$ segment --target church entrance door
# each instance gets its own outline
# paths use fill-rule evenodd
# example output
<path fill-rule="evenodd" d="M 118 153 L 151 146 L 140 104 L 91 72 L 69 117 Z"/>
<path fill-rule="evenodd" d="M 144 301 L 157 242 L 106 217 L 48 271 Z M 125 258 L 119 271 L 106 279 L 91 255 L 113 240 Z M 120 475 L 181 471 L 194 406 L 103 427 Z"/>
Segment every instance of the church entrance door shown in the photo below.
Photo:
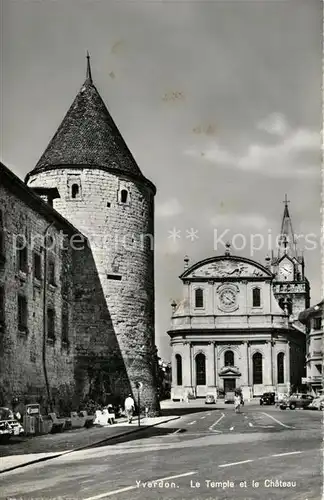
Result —
<path fill-rule="evenodd" d="M 234 392 L 236 387 L 236 379 L 234 378 L 226 378 L 228 379 L 224 379 L 224 392 Z"/>

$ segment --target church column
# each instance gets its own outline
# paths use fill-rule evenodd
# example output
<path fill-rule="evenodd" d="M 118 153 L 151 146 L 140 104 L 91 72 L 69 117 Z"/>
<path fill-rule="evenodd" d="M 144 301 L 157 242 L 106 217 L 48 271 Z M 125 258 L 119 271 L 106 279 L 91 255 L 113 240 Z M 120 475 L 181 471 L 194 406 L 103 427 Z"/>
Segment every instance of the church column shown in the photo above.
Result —
<path fill-rule="evenodd" d="M 217 372 L 218 368 L 217 357 L 217 345 L 214 341 L 213 344 L 213 351 L 214 369 L 214 382 L 215 388 L 217 385 Z"/>
<path fill-rule="evenodd" d="M 271 341 L 267 341 L 266 343 L 266 347 L 264 355 L 264 364 L 263 371 L 264 379 L 263 384 L 266 386 L 272 386 L 272 375 L 273 371 L 272 362 L 272 348 Z"/>
<path fill-rule="evenodd" d="M 215 350 L 214 348 L 215 354 L 215 383 L 217 388 L 219 389 L 220 387 L 220 383 L 219 376 L 218 371 L 219 373 L 218 358 L 218 353 L 219 347 L 216 342 L 215 345 Z"/>
<path fill-rule="evenodd" d="M 285 376 L 284 381 L 288 389 L 289 392 L 290 390 L 291 385 L 290 366 L 290 343 L 288 340 L 286 347 L 286 354 L 284 358 L 284 371 L 285 369 L 284 378 Z"/>
<path fill-rule="evenodd" d="M 208 387 L 215 387 L 215 355 L 214 353 L 215 351 L 213 342 L 210 342 L 208 346 L 208 362 L 207 379 L 207 383 Z"/>
<path fill-rule="evenodd" d="M 276 374 L 277 366 L 276 351 L 275 349 L 276 343 L 273 339 L 271 342 L 272 354 L 272 383 L 274 387 L 275 388 L 277 384 L 277 379 Z"/>
<path fill-rule="evenodd" d="M 251 391 L 251 385 L 250 381 L 251 377 L 250 362 L 250 342 L 245 340 L 244 345 L 244 349 L 243 354 L 245 359 L 245 363 L 243 364 L 244 368 L 242 388 L 243 396 L 244 400 L 250 400 L 252 392 Z"/>
<path fill-rule="evenodd" d="M 246 361 L 247 379 L 247 385 L 250 386 L 250 352 L 249 345 L 250 345 L 249 341 L 246 341 Z"/>
<path fill-rule="evenodd" d="M 190 342 L 186 341 L 183 345 L 183 386 L 188 388 L 191 387 L 191 351 Z"/>

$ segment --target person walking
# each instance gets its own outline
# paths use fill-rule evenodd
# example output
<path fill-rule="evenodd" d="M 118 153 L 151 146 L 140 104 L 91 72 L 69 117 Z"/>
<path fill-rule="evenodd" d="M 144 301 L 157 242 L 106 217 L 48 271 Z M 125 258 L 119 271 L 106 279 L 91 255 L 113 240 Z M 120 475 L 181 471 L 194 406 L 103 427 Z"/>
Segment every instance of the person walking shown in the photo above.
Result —
<path fill-rule="evenodd" d="M 125 400 L 124 407 L 125 411 L 128 421 L 129 424 L 132 423 L 133 414 L 135 406 L 135 403 L 130 393 L 129 395 Z"/>
<path fill-rule="evenodd" d="M 241 400 L 241 396 L 239 394 L 235 394 L 234 399 L 234 405 L 235 413 L 239 413 L 240 411 Z"/>

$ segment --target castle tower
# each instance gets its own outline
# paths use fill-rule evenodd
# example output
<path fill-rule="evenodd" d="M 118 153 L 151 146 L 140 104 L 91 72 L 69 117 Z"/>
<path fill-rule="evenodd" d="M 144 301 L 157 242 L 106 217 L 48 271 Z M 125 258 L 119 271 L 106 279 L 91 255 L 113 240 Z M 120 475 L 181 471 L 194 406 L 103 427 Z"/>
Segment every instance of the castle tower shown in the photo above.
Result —
<path fill-rule="evenodd" d="M 157 363 L 154 326 L 154 197 L 156 189 L 152 182 L 144 177 L 99 94 L 92 80 L 90 59 L 88 54 L 86 79 L 58 129 L 36 166 L 24 179 L 30 188 L 37 188 L 38 192 L 55 186 L 61 196 L 53 201 L 53 207 L 83 233 L 89 239 L 93 256 L 113 328 L 125 365 L 130 386 L 136 396 L 138 383 L 142 382 L 141 397 L 142 404 L 150 409 L 152 415 L 159 409 L 156 386 Z M 95 319 L 88 329 L 95 328 Z"/>
<path fill-rule="evenodd" d="M 304 272 L 304 259 L 303 255 L 299 254 L 293 229 L 291 217 L 289 212 L 287 194 L 284 201 L 284 209 L 281 226 L 281 231 L 278 240 L 278 252 L 277 257 L 273 258 L 271 264 L 272 270 L 276 277 L 274 284 L 274 289 L 275 295 L 281 307 L 289 316 L 290 321 L 297 320 L 299 313 L 309 306 L 310 289 L 309 284 Z"/>

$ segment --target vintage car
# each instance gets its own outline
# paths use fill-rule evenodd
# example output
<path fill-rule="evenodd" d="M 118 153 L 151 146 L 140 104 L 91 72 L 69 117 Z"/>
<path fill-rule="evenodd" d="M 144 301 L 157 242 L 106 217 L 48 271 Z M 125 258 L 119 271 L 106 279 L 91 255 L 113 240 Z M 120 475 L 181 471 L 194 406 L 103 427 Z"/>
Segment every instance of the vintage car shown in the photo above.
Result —
<path fill-rule="evenodd" d="M 314 410 L 324 410 L 324 395 L 320 395 L 322 396 L 315 397 L 311 403 L 307 406 L 307 409 Z"/>
<path fill-rule="evenodd" d="M 264 392 L 260 398 L 260 405 L 270 405 L 275 404 L 275 392 L 266 392 L 265 394 Z"/>
<path fill-rule="evenodd" d="M 287 400 L 281 402 L 280 405 L 280 409 L 284 410 L 288 408 L 292 410 L 296 409 L 297 408 L 302 408 L 304 409 L 310 405 L 314 398 L 314 397 L 308 394 L 300 393 L 295 393 L 290 396 Z"/>
<path fill-rule="evenodd" d="M 8 440 L 11 436 L 15 436 L 19 435 L 24 434 L 24 429 L 20 423 L 15 419 L 12 411 L 8 408 L 0 407 L 0 441 L 4 441 Z"/>

